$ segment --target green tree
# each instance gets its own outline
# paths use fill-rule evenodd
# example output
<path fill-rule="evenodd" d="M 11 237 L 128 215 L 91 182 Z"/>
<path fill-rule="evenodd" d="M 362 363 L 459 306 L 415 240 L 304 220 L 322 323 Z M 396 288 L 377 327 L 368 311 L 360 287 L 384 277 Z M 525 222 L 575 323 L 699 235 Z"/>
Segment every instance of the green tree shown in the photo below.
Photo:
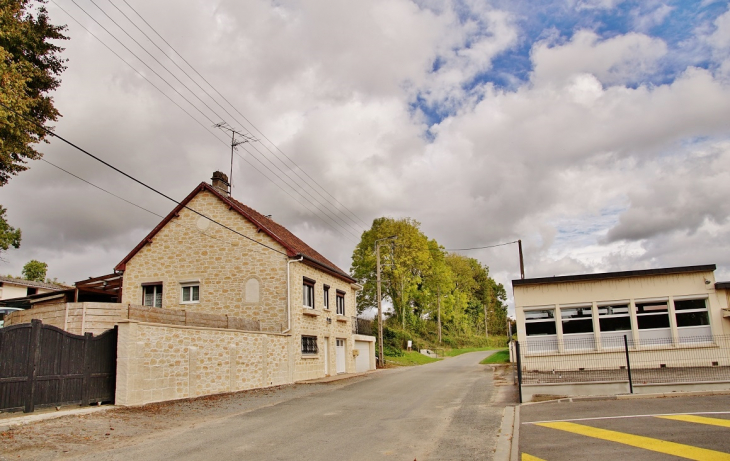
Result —
<path fill-rule="evenodd" d="M 31 260 L 23 266 L 22 272 L 23 278 L 27 280 L 41 282 L 45 281 L 48 266 L 47 263 L 35 260 Z"/>
<path fill-rule="evenodd" d="M 0 102 L 11 110 L 0 106 L 0 186 L 5 185 L 11 176 L 27 169 L 26 163 L 28 159 L 38 159 L 43 155 L 31 146 L 46 139 L 46 132 L 25 117 L 44 127 L 48 121 L 56 121 L 60 115 L 48 93 L 60 85 L 60 74 L 65 70 L 64 61 L 59 55 L 63 49 L 51 41 L 68 39 L 63 33 L 67 26 L 51 25 L 45 6 L 46 0 L 0 0 L 0 96 Z"/>
<path fill-rule="evenodd" d="M 0 255 L 11 247 L 17 248 L 20 246 L 21 236 L 21 230 L 11 227 L 7 222 L 5 218 L 6 209 L 0 205 Z"/>

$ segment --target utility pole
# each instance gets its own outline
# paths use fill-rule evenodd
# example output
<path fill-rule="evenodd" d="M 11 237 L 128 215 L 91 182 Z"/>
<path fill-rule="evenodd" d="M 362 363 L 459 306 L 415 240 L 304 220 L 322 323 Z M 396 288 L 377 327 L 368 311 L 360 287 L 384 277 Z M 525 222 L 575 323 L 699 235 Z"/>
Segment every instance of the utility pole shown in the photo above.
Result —
<path fill-rule="evenodd" d="M 383 325 L 381 295 L 381 275 L 380 252 L 380 242 L 384 240 L 392 240 L 397 239 L 397 235 L 375 240 L 376 264 L 377 306 L 378 308 L 378 343 L 379 351 L 378 358 L 379 366 L 382 368 L 385 362 L 384 357 L 383 332 Z"/>
<path fill-rule="evenodd" d="M 437 297 L 438 315 L 437 319 L 438 327 L 438 336 L 439 344 L 441 344 L 442 340 L 442 335 L 441 316 L 441 312 L 440 291 L 440 286 L 438 286 L 437 291 Z"/>
<path fill-rule="evenodd" d="M 521 279 L 525 278 L 524 270 L 523 255 L 521 239 L 517 241 L 518 243 L 519 257 L 520 265 L 520 269 Z"/>
<path fill-rule="evenodd" d="M 234 129 L 224 122 L 216 124 L 212 126 L 231 133 L 231 148 L 230 169 L 229 182 L 230 192 L 232 196 L 233 181 L 232 183 L 233 162 L 234 152 L 238 145 L 249 142 L 254 142 L 258 141 L 258 140 L 249 135 L 240 132 Z M 236 139 L 236 135 L 238 135 L 240 139 Z"/>

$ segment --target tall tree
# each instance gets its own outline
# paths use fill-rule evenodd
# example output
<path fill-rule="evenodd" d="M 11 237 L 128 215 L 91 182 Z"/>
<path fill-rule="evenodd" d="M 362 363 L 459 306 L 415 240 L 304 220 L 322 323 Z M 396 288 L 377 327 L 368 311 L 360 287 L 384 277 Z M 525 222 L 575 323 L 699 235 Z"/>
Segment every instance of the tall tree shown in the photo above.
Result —
<path fill-rule="evenodd" d="M 0 255 L 11 247 L 17 248 L 20 246 L 21 236 L 21 230 L 11 227 L 7 222 L 5 218 L 6 209 L 0 205 Z"/>
<path fill-rule="evenodd" d="M 59 54 L 64 50 L 52 41 L 68 39 L 63 33 L 67 27 L 51 25 L 45 5 L 46 0 L 0 0 L 0 93 L 0 102 L 10 110 L 0 106 L 0 186 L 5 185 L 11 176 L 27 169 L 26 163 L 28 159 L 39 159 L 42 155 L 32 145 L 45 140 L 47 133 L 24 116 L 42 126 L 57 120 L 60 115 L 48 93 L 60 85 L 60 74 L 65 70 L 64 61 Z"/>
<path fill-rule="evenodd" d="M 41 282 L 45 281 L 48 266 L 47 263 L 35 260 L 32 260 L 25 264 L 22 270 L 22 274 L 24 279 L 32 281 L 36 281 Z"/>

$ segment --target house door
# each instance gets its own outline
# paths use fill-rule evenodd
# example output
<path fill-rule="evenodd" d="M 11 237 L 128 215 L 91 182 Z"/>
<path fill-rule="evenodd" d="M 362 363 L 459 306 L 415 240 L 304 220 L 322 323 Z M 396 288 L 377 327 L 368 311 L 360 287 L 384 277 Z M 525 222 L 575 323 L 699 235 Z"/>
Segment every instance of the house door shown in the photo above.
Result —
<path fill-rule="evenodd" d="M 325 376 L 329 376 L 330 372 L 329 371 L 329 338 L 325 336 L 324 341 L 324 370 Z"/>
<path fill-rule="evenodd" d="M 345 339 L 336 339 L 336 373 L 346 373 L 345 359 L 346 361 L 345 346 Z"/>

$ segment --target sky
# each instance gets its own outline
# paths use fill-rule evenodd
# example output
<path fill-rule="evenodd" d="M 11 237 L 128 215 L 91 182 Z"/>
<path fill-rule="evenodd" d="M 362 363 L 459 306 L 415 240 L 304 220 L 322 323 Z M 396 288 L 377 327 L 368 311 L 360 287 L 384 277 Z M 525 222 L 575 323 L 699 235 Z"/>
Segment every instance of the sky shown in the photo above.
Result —
<path fill-rule="evenodd" d="M 248 137 L 236 150 L 232 174 L 234 197 L 282 224 L 346 271 L 359 236 L 379 216 L 415 218 L 425 233 L 448 249 L 472 248 L 523 240 L 526 278 L 717 263 L 716 279 L 730 281 L 730 13 L 727 1 L 590 0 L 538 1 L 373 0 L 364 2 L 273 0 L 173 1 L 51 0 L 47 5 L 53 23 L 68 25 L 64 54 L 68 67 L 53 98 L 63 117 L 54 126 L 57 134 L 179 201 L 216 170 L 230 173 L 230 134 L 212 126 L 223 122 Z M 23 230 L 21 248 L 4 253 L 0 273 L 18 274 L 30 258 L 48 262 L 48 276 L 69 283 L 108 273 L 175 205 L 56 139 L 38 147 L 45 155 L 0 190 L 9 223 Z M 512 297 L 510 280 L 520 278 L 517 246 L 512 244 L 461 253 L 481 260 Z"/>

